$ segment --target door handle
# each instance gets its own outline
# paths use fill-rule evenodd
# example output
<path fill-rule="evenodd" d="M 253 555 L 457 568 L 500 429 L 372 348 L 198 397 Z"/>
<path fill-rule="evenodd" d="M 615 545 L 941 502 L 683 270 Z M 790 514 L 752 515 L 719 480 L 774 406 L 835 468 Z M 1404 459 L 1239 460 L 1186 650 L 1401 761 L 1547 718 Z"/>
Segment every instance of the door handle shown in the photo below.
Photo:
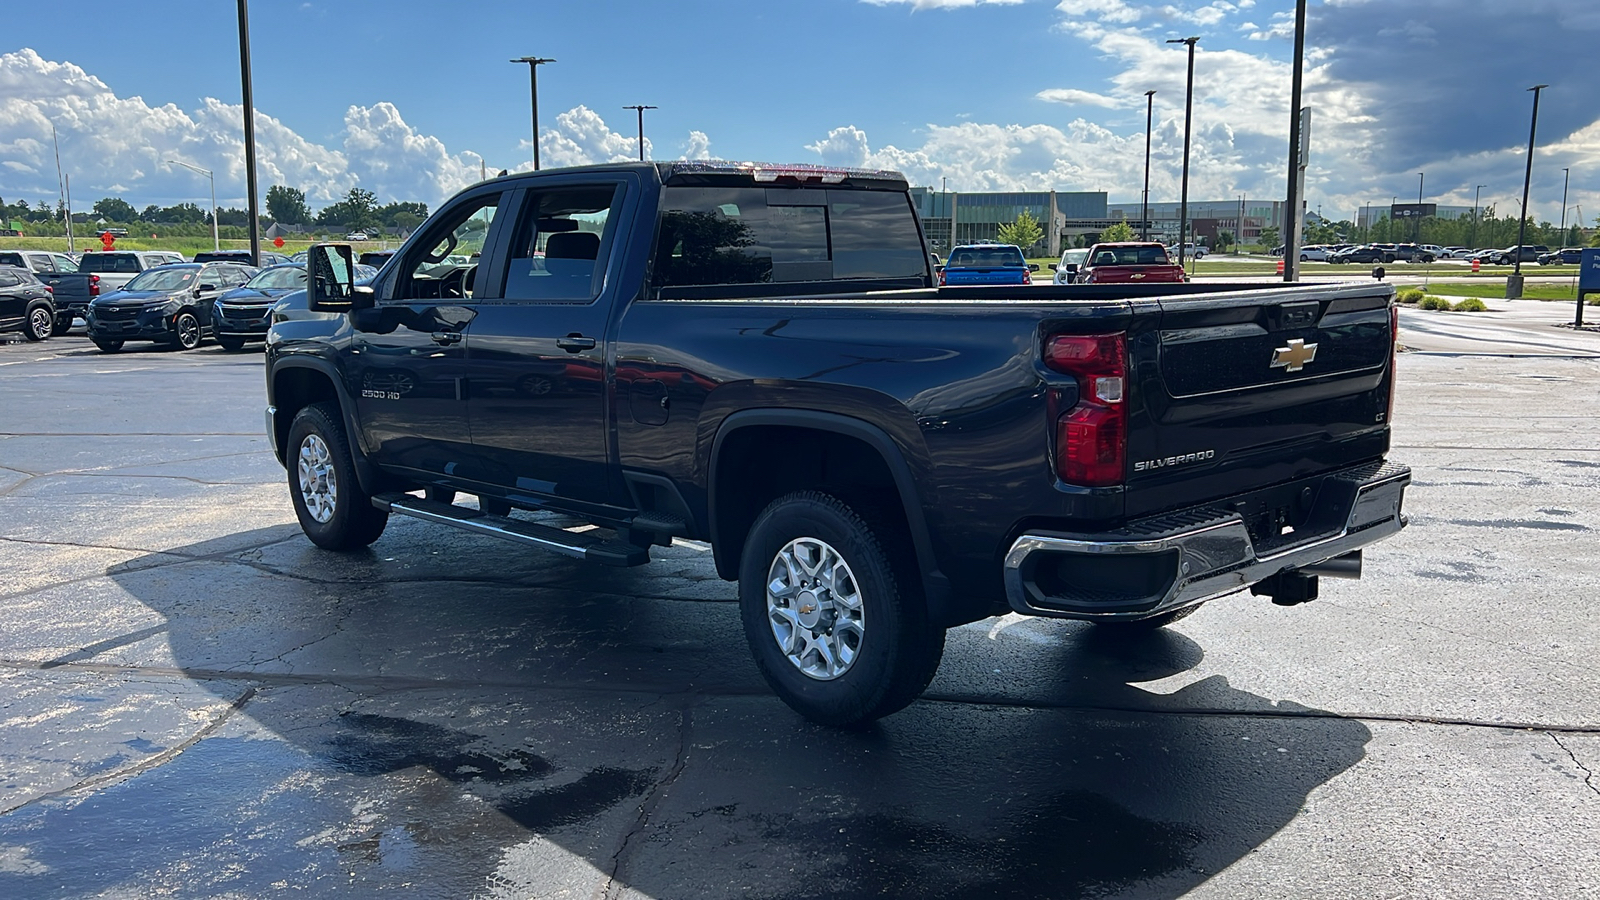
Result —
<path fill-rule="evenodd" d="M 437 331 L 432 333 L 431 337 L 434 342 L 443 345 L 448 345 L 460 343 L 464 336 L 460 332 L 442 331 Z"/>
<path fill-rule="evenodd" d="M 576 353 L 584 350 L 593 349 L 597 343 L 596 339 L 574 333 L 556 340 L 556 346 L 570 353 Z"/>

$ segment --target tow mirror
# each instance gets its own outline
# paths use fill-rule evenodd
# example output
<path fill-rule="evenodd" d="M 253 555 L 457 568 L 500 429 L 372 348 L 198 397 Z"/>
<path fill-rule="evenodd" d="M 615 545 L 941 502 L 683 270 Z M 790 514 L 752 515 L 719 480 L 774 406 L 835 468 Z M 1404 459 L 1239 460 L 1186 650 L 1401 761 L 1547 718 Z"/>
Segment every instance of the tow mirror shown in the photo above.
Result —
<path fill-rule="evenodd" d="M 934 266 L 934 270 L 937 275 L 941 273 L 946 269 L 944 264 Z"/>
<path fill-rule="evenodd" d="M 349 244 L 339 243 L 318 244 L 312 246 L 307 255 L 308 275 L 307 281 L 308 307 L 313 312 L 346 312 L 355 308 L 355 297 L 353 250 Z"/>
<path fill-rule="evenodd" d="M 1041 269 L 1038 264 L 1029 264 L 1028 268 L 1030 272 L 1037 272 Z"/>
<path fill-rule="evenodd" d="M 1072 263 L 1067 263 L 1064 268 L 1068 274 L 1076 274 L 1079 270 L 1078 264 Z"/>
<path fill-rule="evenodd" d="M 1052 271 L 1059 271 L 1058 264 L 1054 263 L 1049 263 L 1048 268 Z"/>

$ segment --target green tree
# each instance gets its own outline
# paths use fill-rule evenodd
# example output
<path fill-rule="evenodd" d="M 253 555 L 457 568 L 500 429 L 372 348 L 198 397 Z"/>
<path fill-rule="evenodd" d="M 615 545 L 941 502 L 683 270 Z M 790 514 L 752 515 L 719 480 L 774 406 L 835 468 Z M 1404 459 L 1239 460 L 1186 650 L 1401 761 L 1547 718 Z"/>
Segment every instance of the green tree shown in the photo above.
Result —
<path fill-rule="evenodd" d="M 266 204 L 269 217 L 277 223 L 297 225 L 308 224 L 313 220 L 303 191 L 295 188 L 279 185 L 271 186 L 266 195 Z"/>
<path fill-rule="evenodd" d="M 1234 243 L 1234 235 L 1231 231 L 1223 230 L 1218 233 L 1215 250 L 1219 253 L 1225 252 L 1227 248 Z"/>
<path fill-rule="evenodd" d="M 110 222 L 125 224 L 134 222 L 138 214 L 132 205 L 119 198 L 103 198 L 95 203 L 92 210 L 95 215 Z"/>
<path fill-rule="evenodd" d="M 1013 223 L 1001 225 L 998 231 L 998 239 L 1000 243 L 1016 245 L 1025 252 L 1044 236 L 1038 221 L 1025 209 Z"/>
<path fill-rule="evenodd" d="M 1125 221 L 1119 221 L 1103 231 L 1100 238 L 1101 242 L 1116 242 L 1131 241 L 1137 239 L 1133 228 Z"/>
<path fill-rule="evenodd" d="M 385 226 L 405 228 L 413 228 L 428 217 L 428 208 L 426 204 L 418 202 L 394 202 L 378 208 L 376 214 L 380 222 Z"/>
<path fill-rule="evenodd" d="M 316 217 L 316 225 L 336 225 L 351 230 L 375 228 L 380 224 L 376 213 L 377 209 L 374 192 L 359 188 L 352 188 L 344 199 L 323 209 Z"/>
<path fill-rule="evenodd" d="M 1276 226 L 1265 226 L 1260 230 L 1259 241 L 1269 251 L 1280 243 L 1280 229 Z"/>

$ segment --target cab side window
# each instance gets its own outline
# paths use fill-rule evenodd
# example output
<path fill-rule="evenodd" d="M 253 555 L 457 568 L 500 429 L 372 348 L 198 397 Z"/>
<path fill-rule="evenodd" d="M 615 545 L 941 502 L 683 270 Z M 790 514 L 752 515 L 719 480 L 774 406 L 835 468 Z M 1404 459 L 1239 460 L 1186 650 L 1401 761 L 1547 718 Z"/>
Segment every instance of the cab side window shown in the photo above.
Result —
<path fill-rule="evenodd" d="M 397 301 L 468 299 L 485 296 L 477 281 L 478 268 L 488 237 L 501 206 L 502 194 L 492 193 L 473 198 L 436 217 L 428 233 L 402 262 L 402 272 L 395 297 Z"/>
<path fill-rule="evenodd" d="M 505 290 L 505 298 L 555 302 L 588 303 L 603 291 L 605 274 L 625 189 L 623 185 L 614 183 L 601 185 L 548 188 L 532 193 L 525 203 L 523 215 L 511 247 Z"/>

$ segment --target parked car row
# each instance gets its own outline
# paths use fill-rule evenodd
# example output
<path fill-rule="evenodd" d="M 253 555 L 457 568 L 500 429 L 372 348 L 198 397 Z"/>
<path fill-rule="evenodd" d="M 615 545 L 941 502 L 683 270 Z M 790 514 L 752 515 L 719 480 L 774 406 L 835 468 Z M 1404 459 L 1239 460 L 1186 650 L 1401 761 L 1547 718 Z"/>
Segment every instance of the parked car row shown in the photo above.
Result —
<path fill-rule="evenodd" d="M 1061 262 L 1049 266 L 1055 271 L 1054 284 L 1101 284 L 1186 283 L 1184 269 L 1177 264 L 1167 248 L 1156 242 L 1109 242 L 1096 244 L 1089 248 L 1064 250 Z"/>

